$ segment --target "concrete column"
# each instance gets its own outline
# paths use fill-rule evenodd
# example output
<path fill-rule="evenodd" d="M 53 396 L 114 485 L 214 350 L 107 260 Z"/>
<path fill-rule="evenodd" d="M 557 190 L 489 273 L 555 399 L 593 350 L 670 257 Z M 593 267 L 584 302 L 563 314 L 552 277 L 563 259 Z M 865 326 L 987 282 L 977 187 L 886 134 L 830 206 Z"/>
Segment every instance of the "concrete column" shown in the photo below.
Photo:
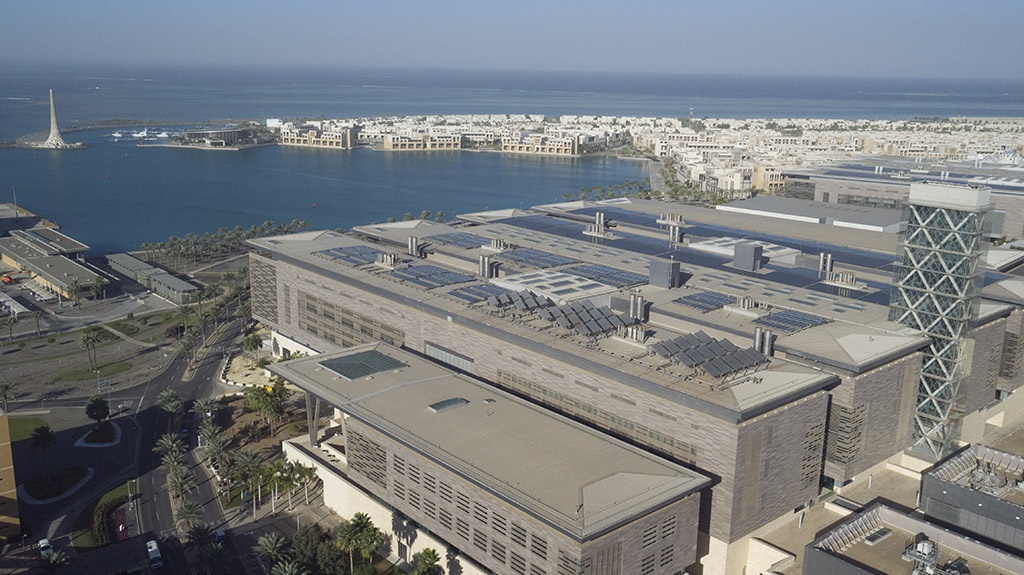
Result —
<path fill-rule="evenodd" d="M 318 429 L 317 428 L 319 418 L 320 404 L 320 399 L 306 392 L 306 409 L 310 448 L 315 448 L 317 444 Z"/>

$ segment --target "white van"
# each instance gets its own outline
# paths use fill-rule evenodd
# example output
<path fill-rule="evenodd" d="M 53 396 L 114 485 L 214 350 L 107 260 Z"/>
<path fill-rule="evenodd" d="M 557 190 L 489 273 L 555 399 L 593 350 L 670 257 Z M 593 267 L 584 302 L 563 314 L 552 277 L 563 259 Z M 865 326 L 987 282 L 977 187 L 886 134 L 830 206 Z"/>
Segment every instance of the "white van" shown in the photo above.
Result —
<path fill-rule="evenodd" d="M 149 564 L 151 569 L 158 569 L 163 567 L 162 557 L 156 540 L 151 540 L 146 543 Z"/>

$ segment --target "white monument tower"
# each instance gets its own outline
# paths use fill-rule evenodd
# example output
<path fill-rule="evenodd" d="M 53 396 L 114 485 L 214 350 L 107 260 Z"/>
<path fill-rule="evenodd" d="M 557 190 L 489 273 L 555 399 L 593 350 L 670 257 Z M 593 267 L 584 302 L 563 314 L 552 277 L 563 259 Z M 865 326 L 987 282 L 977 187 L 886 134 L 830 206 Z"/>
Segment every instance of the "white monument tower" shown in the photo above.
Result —
<path fill-rule="evenodd" d="M 58 126 L 52 89 L 49 91 L 50 103 L 50 132 L 48 137 L 42 147 L 58 149 L 71 147 L 62 139 Z"/>

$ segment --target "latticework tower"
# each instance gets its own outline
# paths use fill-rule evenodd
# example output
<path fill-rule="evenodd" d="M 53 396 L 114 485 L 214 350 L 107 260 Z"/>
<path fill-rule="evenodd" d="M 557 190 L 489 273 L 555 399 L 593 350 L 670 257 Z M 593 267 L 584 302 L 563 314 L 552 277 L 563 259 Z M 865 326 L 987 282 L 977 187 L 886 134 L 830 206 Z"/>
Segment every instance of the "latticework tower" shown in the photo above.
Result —
<path fill-rule="evenodd" d="M 963 394 L 973 348 L 971 326 L 978 313 L 977 293 L 982 276 L 978 264 L 984 248 L 986 215 L 991 209 L 988 190 L 945 184 L 913 183 L 904 213 L 905 227 L 900 236 L 900 251 L 896 264 L 890 314 L 891 319 L 907 326 L 924 331 L 932 338 L 932 344 L 925 350 L 915 412 L 914 447 L 935 458 L 942 458 L 956 448 L 955 441 L 959 435 L 958 425 L 964 411 Z"/>

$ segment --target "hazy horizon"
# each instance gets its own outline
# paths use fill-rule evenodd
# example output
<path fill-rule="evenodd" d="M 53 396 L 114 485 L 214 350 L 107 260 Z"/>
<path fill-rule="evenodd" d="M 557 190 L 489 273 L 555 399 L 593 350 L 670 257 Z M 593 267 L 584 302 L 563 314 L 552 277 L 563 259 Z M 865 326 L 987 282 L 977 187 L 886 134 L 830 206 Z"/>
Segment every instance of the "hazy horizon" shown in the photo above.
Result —
<path fill-rule="evenodd" d="M 533 0 L 503 4 L 443 0 L 427 3 L 393 2 L 341 4 L 320 0 L 289 4 L 185 0 L 172 4 L 141 4 L 112 1 L 66 4 L 8 3 L 0 28 L 0 60 L 10 65 L 175 66 L 199 67 L 250 66 L 559 73 L 712 74 L 730 76 L 960 79 L 1012 79 L 1024 77 L 1019 31 L 1024 23 L 1024 3 L 1001 0 L 978 3 L 914 0 L 898 3 L 869 0 L 857 4 L 819 5 L 799 1 L 708 3 L 655 1 L 638 4 L 617 1 L 544 3 Z"/>

